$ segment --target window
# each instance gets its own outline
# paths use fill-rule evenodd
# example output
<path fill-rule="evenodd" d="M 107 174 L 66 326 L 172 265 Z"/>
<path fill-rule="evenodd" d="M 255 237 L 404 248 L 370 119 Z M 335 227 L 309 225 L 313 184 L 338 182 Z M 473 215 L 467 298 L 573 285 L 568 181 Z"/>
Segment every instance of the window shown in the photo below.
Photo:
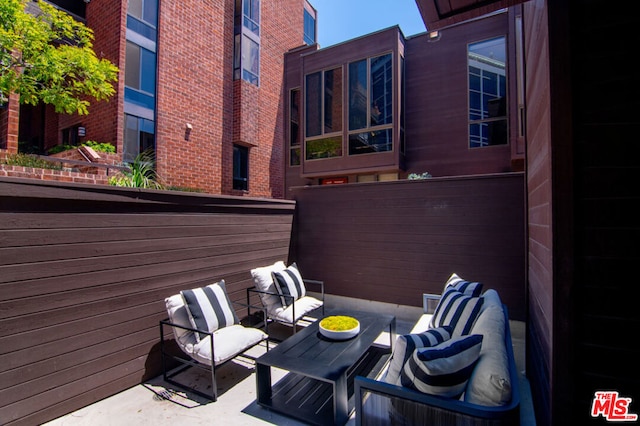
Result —
<path fill-rule="evenodd" d="M 124 110 L 125 114 L 123 161 L 131 163 L 140 152 L 155 150 L 155 100 L 157 77 L 156 45 L 158 9 L 158 0 L 129 0 L 127 12 L 127 24 L 126 41 Z"/>
<path fill-rule="evenodd" d="M 300 89 L 293 89 L 290 93 L 289 116 L 290 125 L 289 126 L 290 166 L 299 166 L 301 162 L 300 125 L 300 118 L 301 114 L 300 107 Z"/>
<path fill-rule="evenodd" d="M 348 85 L 349 107 L 348 119 L 349 123 L 349 155 L 355 155 L 391 151 L 393 147 L 392 139 L 393 115 L 393 78 L 392 55 L 387 54 L 380 56 L 349 63 L 349 81 Z"/>
<path fill-rule="evenodd" d="M 306 75 L 305 80 L 305 110 L 306 114 L 305 129 L 305 159 L 307 160 L 336 157 L 342 155 L 342 115 L 343 107 L 342 96 L 343 88 L 342 67 L 329 70 L 320 71 Z"/>
<path fill-rule="evenodd" d="M 155 134 L 154 121 L 131 115 L 125 113 L 125 131 L 124 146 L 123 161 L 130 164 L 140 153 L 145 152 L 155 151 Z"/>
<path fill-rule="evenodd" d="M 304 12 L 304 30 L 303 39 L 305 44 L 310 45 L 314 44 L 316 41 L 316 22 L 315 18 L 309 11 L 305 9 Z"/>
<path fill-rule="evenodd" d="M 506 40 L 504 36 L 468 45 L 469 100 L 469 146 L 473 148 L 507 144 L 508 138 L 507 126 L 506 61 Z"/>
<path fill-rule="evenodd" d="M 233 189 L 247 191 L 248 189 L 248 157 L 249 151 L 247 147 L 239 145 L 233 145 Z"/>
<path fill-rule="evenodd" d="M 234 79 L 242 79 L 258 86 L 259 82 L 260 46 L 260 0 L 236 0 L 235 6 L 234 53 Z"/>

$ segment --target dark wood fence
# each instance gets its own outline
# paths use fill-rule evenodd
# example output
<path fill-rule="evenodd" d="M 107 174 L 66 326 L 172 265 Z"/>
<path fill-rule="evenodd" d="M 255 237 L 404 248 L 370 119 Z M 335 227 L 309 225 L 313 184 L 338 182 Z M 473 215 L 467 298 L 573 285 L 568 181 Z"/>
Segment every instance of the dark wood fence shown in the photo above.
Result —
<path fill-rule="evenodd" d="M 296 201 L 273 200 L 119 188 L 0 177 L 0 424 L 32 424 L 43 423 L 159 375 L 158 321 L 166 316 L 164 298 L 184 289 L 198 286 L 225 278 L 232 300 L 244 300 L 246 288 L 252 285 L 249 269 L 279 260 L 297 261 L 304 276 L 324 280 L 329 294 L 419 306 L 422 292 L 439 292 L 452 271 L 498 290 L 509 307 L 513 319 L 524 319 L 525 235 L 523 174 L 503 175 L 296 188 L 292 194 Z"/>
<path fill-rule="evenodd" d="M 454 271 L 466 279 L 483 282 L 485 288 L 495 288 L 508 306 L 511 319 L 525 320 L 525 249 L 525 187 L 523 173 L 493 175 L 345 185 L 298 187 L 291 194 L 297 202 L 291 261 L 295 260 L 305 274 L 324 279 L 327 293 L 420 307 L 423 292 L 440 293 L 447 279 Z"/>
<path fill-rule="evenodd" d="M 158 321 L 166 316 L 163 299 L 183 289 L 195 287 L 225 278 L 232 299 L 244 300 L 246 287 L 251 286 L 250 269 L 288 257 L 295 202 L 154 191 L 0 178 L 0 424 L 39 424 L 121 391 L 159 374 L 158 339 Z"/>

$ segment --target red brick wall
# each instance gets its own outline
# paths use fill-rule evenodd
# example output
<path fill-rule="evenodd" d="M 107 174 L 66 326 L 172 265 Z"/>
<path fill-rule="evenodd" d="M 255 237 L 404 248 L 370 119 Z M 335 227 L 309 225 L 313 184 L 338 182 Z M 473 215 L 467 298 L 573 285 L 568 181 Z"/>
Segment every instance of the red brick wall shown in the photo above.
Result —
<path fill-rule="evenodd" d="M 249 190 L 246 195 L 283 198 L 284 160 L 283 153 L 284 129 L 282 87 L 283 75 L 283 56 L 286 51 L 302 44 L 303 24 L 303 2 L 299 0 L 263 0 L 261 7 L 261 56 L 259 89 L 244 82 L 233 84 L 233 28 L 234 0 L 203 2 L 188 0 L 183 2 L 165 2 L 161 4 L 158 41 L 157 146 L 158 173 L 171 185 L 200 188 L 211 193 L 240 194 L 232 190 L 233 142 L 240 142 L 251 146 L 249 164 Z M 186 123 L 192 124 L 192 131 L 186 132 Z"/>
<path fill-rule="evenodd" d="M 124 130 L 124 122 L 123 118 L 124 106 L 124 66 L 126 43 L 126 16 L 127 0 L 103 0 L 90 2 L 87 6 L 87 24 L 94 32 L 94 50 L 98 58 L 109 60 L 120 68 L 118 81 L 113 83 L 116 93 L 107 101 L 100 101 L 90 100 L 89 115 L 82 117 L 80 121 L 86 127 L 86 136 L 83 141 L 92 140 L 99 142 L 109 142 L 117 146 L 117 152 L 122 153 Z"/>

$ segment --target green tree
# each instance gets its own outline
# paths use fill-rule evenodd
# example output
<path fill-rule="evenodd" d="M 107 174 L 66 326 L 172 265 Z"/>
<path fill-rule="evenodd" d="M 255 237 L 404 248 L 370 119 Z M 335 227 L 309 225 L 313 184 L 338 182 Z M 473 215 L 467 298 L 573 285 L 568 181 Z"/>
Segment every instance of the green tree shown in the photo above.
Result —
<path fill-rule="evenodd" d="M 35 105 L 41 102 L 53 105 L 58 113 L 76 113 L 84 115 L 88 113 L 89 97 L 99 100 L 107 99 L 116 92 L 111 82 L 116 82 L 118 68 L 108 60 L 98 58 L 93 50 L 93 31 L 66 13 L 45 2 L 38 1 L 39 13 L 30 14 L 25 9 L 30 0 L 0 0 L 0 101 L 5 101 L 12 92 L 19 94 L 21 103 Z"/>

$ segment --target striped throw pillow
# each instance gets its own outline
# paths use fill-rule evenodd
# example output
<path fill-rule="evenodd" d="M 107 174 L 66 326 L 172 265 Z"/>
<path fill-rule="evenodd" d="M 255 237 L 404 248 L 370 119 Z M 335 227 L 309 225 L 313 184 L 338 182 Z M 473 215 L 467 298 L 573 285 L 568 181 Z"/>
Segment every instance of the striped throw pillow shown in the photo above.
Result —
<path fill-rule="evenodd" d="M 431 329 L 421 333 L 402 335 L 398 336 L 395 343 L 388 370 L 385 376 L 385 381 L 390 384 L 400 384 L 400 372 L 405 364 L 416 348 L 430 347 L 435 346 L 450 339 L 452 331 L 450 327 L 444 327 Z"/>
<path fill-rule="evenodd" d="M 409 358 L 401 372 L 401 385 L 425 393 L 447 397 L 458 398 L 464 391 L 467 383 L 479 358 L 483 335 L 470 335 L 453 338 L 439 345 L 428 348 L 417 348 Z"/>
<path fill-rule="evenodd" d="M 224 279 L 216 283 L 205 287 L 181 291 L 192 327 L 200 331 L 213 332 L 220 329 L 240 322 L 231 305 L 226 289 Z M 195 333 L 196 339 L 199 342 L 207 334 Z"/>
<path fill-rule="evenodd" d="M 455 290 L 450 290 L 444 292 L 435 310 L 431 321 L 430 328 L 434 328 L 448 326 L 453 327 L 452 336 L 468 335 L 478 316 L 484 301 L 483 297 L 476 297 L 470 296 Z"/>
<path fill-rule="evenodd" d="M 281 271 L 272 272 L 273 280 L 277 290 L 280 295 L 282 306 L 286 308 L 295 301 L 306 295 L 306 291 L 303 280 L 299 271 L 296 263 L 294 262 L 287 268 Z M 290 297 L 284 297 L 286 296 L 292 296 Z"/>
<path fill-rule="evenodd" d="M 449 290 L 455 290 L 460 292 L 464 294 L 476 297 L 480 296 L 482 290 L 483 284 L 479 282 L 473 282 L 467 281 L 463 279 L 454 272 L 447 281 L 445 285 L 445 288 L 443 293 Z"/>

